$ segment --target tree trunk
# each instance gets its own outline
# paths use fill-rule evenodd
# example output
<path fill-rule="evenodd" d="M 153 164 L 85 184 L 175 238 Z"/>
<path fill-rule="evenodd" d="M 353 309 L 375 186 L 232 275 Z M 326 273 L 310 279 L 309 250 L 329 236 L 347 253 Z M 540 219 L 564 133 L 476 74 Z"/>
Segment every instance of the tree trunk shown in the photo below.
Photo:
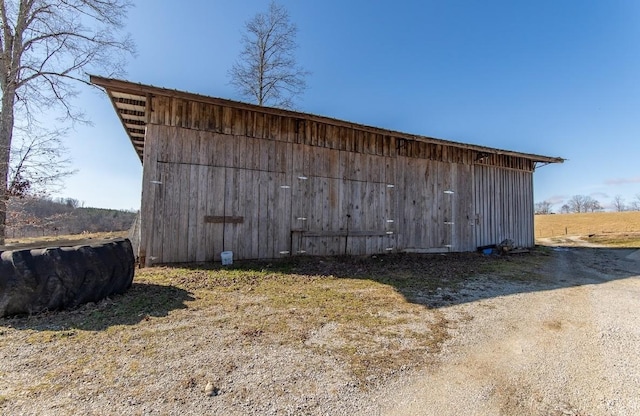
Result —
<path fill-rule="evenodd" d="M 14 122 L 14 110 L 15 90 L 12 85 L 12 81 L 5 84 L 2 93 L 2 110 L 0 114 L 0 245 L 4 245 L 5 239 L 7 211 L 8 189 L 8 179 L 10 156 L 10 152 Z"/>

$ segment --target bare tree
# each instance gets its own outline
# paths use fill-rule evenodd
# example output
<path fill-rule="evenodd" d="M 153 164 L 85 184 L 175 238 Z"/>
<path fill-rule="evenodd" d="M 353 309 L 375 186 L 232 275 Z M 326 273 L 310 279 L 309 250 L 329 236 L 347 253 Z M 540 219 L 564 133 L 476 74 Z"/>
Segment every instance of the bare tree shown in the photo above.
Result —
<path fill-rule="evenodd" d="M 581 195 L 573 195 L 567 204 L 568 208 L 568 212 L 578 213 L 591 212 L 601 211 L 603 209 L 600 202 L 589 196 Z"/>
<path fill-rule="evenodd" d="M 630 203 L 628 207 L 629 210 L 636 211 L 640 211 L 640 193 L 639 193 L 635 195 L 633 200 Z"/>
<path fill-rule="evenodd" d="M 535 214 L 544 215 L 551 214 L 552 212 L 552 206 L 553 204 L 548 201 L 543 201 L 541 202 L 535 203 L 534 209 L 535 213 Z"/>
<path fill-rule="evenodd" d="M 589 196 L 588 196 L 586 200 L 586 206 L 585 204 L 586 211 L 584 212 L 596 212 L 603 211 L 603 207 L 599 201 Z"/>
<path fill-rule="evenodd" d="M 242 39 L 243 48 L 238 59 L 229 71 L 230 83 L 235 86 L 242 96 L 254 100 L 259 105 L 269 105 L 290 109 L 293 105 L 293 99 L 303 93 L 306 88 L 305 77 L 309 74 L 302 67 L 298 66 L 294 54 L 297 44 L 295 40 L 297 29 L 296 25 L 290 22 L 288 13 L 284 7 L 272 1 L 266 13 L 259 13 L 251 20 L 245 24 L 246 31 Z"/>
<path fill-rule="evenodd" d="M 613 199 L 613 205 L 616 212 L 621 212 L 626 210 L 626 205 L 624 199 L 621 195 L 616 195 Z"/>
<path fill-rule="evenodd" d="M 71 160 L 67 155 L 68 151 L 62 142 L 62 137 L 66 134 L 65 129 L 60 129 L 36 131 L 32 129 L 25 131 L 15 127 L 12 147 L 10 151 L 10 161 L 7 193 L 9 197 L 16 197 L 21 198 L 28 195 L 40 197 L 46 196 L 50 193 L 60 189 L 63 179 L 76 172 L 71 167 Z"/>
<path fill-rule="evenodd" d="M 78 93 L 77 86 L 81 83 L 89 85 L 85 72 L 95 70 L 109 76 L 121 73 L 126 56 L 135 50 L 130 37 L 117 35 L 132 3 L 128 0 L 0 0 L 0 18 L 2 26 L 0 36 L 0 87 L 2 91 L 0 122 L 0 245 L 4 242 L 9 165 L 12 151 L 14 127 L 18 118 L 28 126 L 45 112 L 55 108 L 62 110 L 62 119 L 84 122 L 83 114 L 71 106 L 71 101 Z"/>
<path fill-rule="evenodd" d="M 587 212 L 587 197 L 583 195 L 573 195 L 568 202 L 569 212 L 578 213 Z"/>

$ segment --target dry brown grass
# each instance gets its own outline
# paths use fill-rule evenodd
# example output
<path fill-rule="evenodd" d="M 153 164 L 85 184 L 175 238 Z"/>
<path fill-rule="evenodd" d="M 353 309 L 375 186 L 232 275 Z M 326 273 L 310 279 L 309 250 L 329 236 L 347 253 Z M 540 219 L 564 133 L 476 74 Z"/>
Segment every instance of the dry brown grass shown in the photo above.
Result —
<path fill-rule="evenodd" d="M 627 212 L 604 212 L 571 214 L 535 215 L 535 232 L 536 238 L 552 237 L 565 235 L 582 236 L 587 236 L 591 234 L 597 234 L 599 235 L 640 232 L 640 211 L 631 211 Z"/>
<path fill-rule="evenodd" d="M 239 262 L 228 268 L 219 265 L 160 267 L 138 270 L 132 287 L 126 294 L 95 304 L 85 305 L 76 310 L 0 320 L 0 352 L 25 351 L 5 370 L 14 379 L 11 390 L 1 391 L 0 402 L 19 400 L 22 395 L 37 395 L 42 399 L 68 388 L 80 388 L 89 381 L 76 375 L 91 375 L 91 385 L 108 386 L 126 378 L 128 395 L 144 399 L 145 374 L 165 374 L 178 357 L 191 357 L 206 351 L 227 351 L 215 368 L 232 377 L 245 349 L 260 348 L 297 350 L 301 357 L 329 357 L 344 366 L 344 370 L 363 388 L 369 388 L 396 372 L 427 364 L 449 336 L 449 329 L 454 326 L 432 302 L 447 302 L 444 293 L 455 293 L 460 284 L 476 275 L 491 272 L 507 277 L 523 268 L 530 270 L 547 258 L 543 252 L 528 256 L 507 258 L 482 256 L 473 253 L 442 256 L 394 255 L 359 258 L 298 258 L 275 262 Z M 27 378 L 19 370 L 22 361 L 37 369 Z M 186 368 L 183 379 L 193 377 Z M 35 357 L 30 349 L 39 351 Z"/>
<path fill-rule="evenodd" d="M 169 284 L 191 292 L 196 299 L 187 305 L 190 310 L 201 310 L 226 327 L 233 328 L 246 344 L 257 342 L 311 349 L 317 353 L 340 357 L 362 381 L 373 373 L 378 374 L 422 361 L 429 354 L 437 351 L 441 342 L 446 338 L 446 322 L 441 313 L 408 301 L 393 286 L 366 279 L 301 274 L 269 268 L 262 270 L 167 268 L 154 268 L 140 271 L 137 277 L 139 282 Z M 182 319 L 189 319 L 186 310 Z"/>

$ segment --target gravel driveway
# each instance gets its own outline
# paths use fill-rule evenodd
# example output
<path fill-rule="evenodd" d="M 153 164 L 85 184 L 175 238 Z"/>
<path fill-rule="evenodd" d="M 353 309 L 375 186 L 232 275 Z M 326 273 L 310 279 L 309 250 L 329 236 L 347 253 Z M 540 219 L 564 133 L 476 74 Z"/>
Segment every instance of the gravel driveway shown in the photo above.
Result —
<path fill-rule="evenodd" d="M 464 315 L 471 318 L 458 326 L 440 355 L 438 364 L 386 394 L 380 414 L 392 415 L 640 415 L 640 255 L 632 250 L 571 247 L 556 247 L 548 271 L 549 280 L 538 284 L 482 283 L 466 289 L 470 295 L 482 299 L 442 308 L 451 321 Z"/>

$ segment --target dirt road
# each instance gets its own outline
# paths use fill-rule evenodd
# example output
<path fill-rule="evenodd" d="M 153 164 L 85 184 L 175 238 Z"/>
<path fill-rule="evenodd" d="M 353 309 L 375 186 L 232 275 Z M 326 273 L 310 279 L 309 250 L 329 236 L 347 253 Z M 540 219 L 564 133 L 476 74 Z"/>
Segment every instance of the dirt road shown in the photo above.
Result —
<path fill-rule="evenodd" d="M 468 292 L 472 296 L 482 295 L 480 299 L 443 308 L 449 319 L 460 322 L 451 339 L 442 352 L 438 363 L 388 396 L 382 407 L 382 414 L 397 415 L 639 415 L 640 410 L 640 261 L 632 249 L 554 248 L 554 259 L 546 273 L 550 280 L 534 284 L 515 283 L 511 284 L 485 282 Z"/>

